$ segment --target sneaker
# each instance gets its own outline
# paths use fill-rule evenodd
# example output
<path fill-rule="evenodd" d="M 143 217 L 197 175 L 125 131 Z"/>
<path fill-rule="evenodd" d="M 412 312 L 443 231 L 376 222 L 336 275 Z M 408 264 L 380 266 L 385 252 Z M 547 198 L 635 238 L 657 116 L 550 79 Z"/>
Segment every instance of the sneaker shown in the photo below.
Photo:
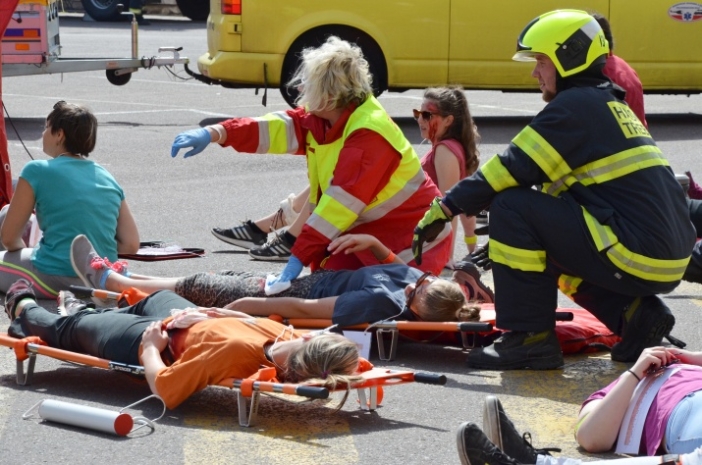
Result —
<path fill-rule="evenodd" d="M 476 248 L 473 253 L 470 254 L 470 262 L 481 268 L 486 271 L 490 270 L 492 267 L 492 261 L 489 256 L 489 241 L 482 245 Z M 467 261 L 464 257 L 464 261 Z"/>
<path fill-rule="evenodd" d="M 454 264 L 453 280 L 458 283 L 469 301 L 489 303 L 494 303 L 494 294 L 492 290 L 483 283 L 480 278 L 480 273 L 476 265 L 468 261 L 461 261 Z"/>
<path fill-rule="evenodd" d="M 212 234 L 219 239 L 227 243 L 247 249 L 263 245 L 267 242 L 268 235 L 255 225 L 256 224 L 249 220 L 240 225 L 229 229 L 215 228 L 211 230 Z"/>
<path fill-rule="evenodd" d="M 628 363 L 636 361 L 644 348 L 661 345 L 663 337 L 669 334 L 675 323 L 675 319 L 670 310 L 657 295 L 636 298 L 623 313 L 624 322 L 621 333 L 622 339 L 612 347 L 611 360 Z"/>
<path fill-rule="evenodd" d="M 15 315 L 17 304 L 24 299 L 29 299 L 36 300 L 36 296 L 32 289 L 31 283 L 25 279 L 21 278 L 12 284 L 6 293 L 4 305 L 5 311 L 11 322 L 16 318 L 16 313 Z"/>
<path fill-rule="evenodd" d="M 256 247 L 249 250 L 249 254 L 253 259 L 267 261 L 280 261 L 285 262 L 291 257 L 291 251 L 296 239 L 293 235 L 286 231 L 281 234 L 276 234 L 273 240 L 260 247 Z"/>
<path fill-rule="evenodd" d="M 91 309 L 89 310 L 94 310 L 94 304 L 85 302 L 76 298 L 72 292 L 63 290 L 59 292 L 57 299 L 58 307 L 58 311 L 61 316 L 70 316 L 75 314 L 82 310 Z"/>
<path fill-rule="evenodd" d="M 532 369 L 539 370 L 554 369 L 562 367 L 564 363 L 560 345 L 554 330 L 548 330 L 540 332 L 531 332 L 509 331 L 500 336 L 492 345 L 482 348 L 471 349 L 467 359 L 468 367 L 499 370 L 520 369 Z"/>
<path fill-rule="evenodd" d="M 476 223 L 481 224 L 487 224 L 488 222 L 488 211 L 484 210 L 475 215 L 476 219 Z"/>
<path fill-rule="evenodd" d="M 522 464 L 535 464 L 538 455 L 551 455 L 550 452 L 561 452 L 559 448 L 535 449 L 531 443 L 531 434 L 526 432 L 522 435 L 520 435 L 513 423 L 507 416 L 498 398 L 491 395 L 486 397 L 484 404 L 483 417 L 483 429 L 488 439 L 509 456 L 512 457 Z"/>
<path fill-rule="evenodd" d="M 89 240 L 85 235 L 77 235 L 72 242 L 70 256 L 72 266 L 77 275 L 83 282 L 88 287 L 95 289 L 105 289 L 107 276 L 112 271 L 108 265 L 106 259 L 99 257 Z M 99 305 L 105 305 L 104 300 L 93 297 L 92 300 Z"/>
<path fill-rule="evenodd" d="M 457 434 L 457 444 L 459 457 L 463 465 L 519 465 L 519 462 L 510 457 L 493 444 L 476 424 L 471 422 L 467 422 L 460 425 Z"/>

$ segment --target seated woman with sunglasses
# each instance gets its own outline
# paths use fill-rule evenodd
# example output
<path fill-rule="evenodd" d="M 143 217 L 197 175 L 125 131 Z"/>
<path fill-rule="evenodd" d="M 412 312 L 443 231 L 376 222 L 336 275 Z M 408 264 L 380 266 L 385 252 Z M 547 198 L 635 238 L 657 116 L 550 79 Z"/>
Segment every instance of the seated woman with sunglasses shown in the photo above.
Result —
<path fill-rule="evenodd" d="M 60 290 L 81 283 L 73 271 L 69 258 L 70 243 L 77 234 L 85 234 L 92 240 L 101 256 L 115 262 L 118 253 L 135 253 L 139 247 L 138 230 L 121 187 L 109 172 L 87 157 L 95 149 L 98 122 L 94 115 L 85 106 L 59 101 L 47 117 L 42 138 L 42 149 L 50 160 L 32 160 L 22 170 L 9 206 L 0 211 L 0 236 L 4 250 L 0 255 L 0 291 L 7 292 L 19 278 L 31 283 L 40 298 L 54 299 Z M 43 236 L 36 247 L 28 247 L 23 238 L 28 221 L 34 210 Z"/>
<path fill-rule="evenodd" d="M 361 250 L 369 250 L 375 257 L 393 263 L 339 271 L 322 270 L 292 280 L 290 288 L 274 296 L 267 297 L 264 291 L 266 276 L 243 272 L 201 273 L 182 278 L 126 277 L 106 267 L 84 236 L 77 236 L 72 247 L 71 258 L 77 272 L 88 286 L 118 292 L 134 287 L 148 294 L 164 289 L 171 290 L 186 299 L 204 307 L 221 307 L 257 316 L 279 315 L 285 318 L 329 319 L 341 326 L 370 323 L 395 317 L 428 321 L 465 321 L 478 319 L 479 307 L 468 303 L 463 291 L 456 282 L 445 280 L 406 265 L 374 237 L 365 235 L 344 235 L 334 240 L 329 247 L 332 254 L 355 253 Z"/>
<path fill-rule="evenodd" d="M 429 88 L 424 93 L 424 97 L 420 110 L 414 109 L 413 114 L 418 123 L 422 137 L 433 145 L 431 150 L 421 158 L 422 167 L 426 174 L 437 186 L 443 195 L 460 180 L 474 173 L 479 166 L 479 152 L 477 147 L 480 137 L 470 113 L 468 103 L 462 87 L 451 87 Z M 476 222 L 475 217 L 459 216 L 464 232 L 464 240 L 470 253 L 475 250 L 477 238 L 474 232 Z M 454 217 L 452 224 L 455 233 L 457 221 Z M 448 267 L 452 267 L 452 260 Z"/>

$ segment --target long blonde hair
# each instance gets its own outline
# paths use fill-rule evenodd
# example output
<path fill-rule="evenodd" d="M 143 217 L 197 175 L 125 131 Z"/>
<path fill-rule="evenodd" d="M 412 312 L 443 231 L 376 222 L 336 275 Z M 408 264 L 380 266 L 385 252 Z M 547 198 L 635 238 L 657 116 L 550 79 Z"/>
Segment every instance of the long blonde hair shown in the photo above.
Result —
<path fill-rule="evenodd" d="M 307 48 L 302 51 L 302 62 L 288 85 L 300 88 L 300 93 L 296 101 L 297 106 L 303 106 L 309 111 L 328 111 L 346 107 L 352 103 L 360 104 L 372 95 L 372 78 L 367 60 L 363 56 L 362 50 L 356 45 L 343 40 L 335 36 L 331 36 L 318 48 Z"/>
<path fill-rule="evenodd" d="M 360 356 L 356 344 L 348 339 L 338 334 L 329 333 L 316 336 L 304 343 L 288 357 L 286 371 L 284 375 L 285 382 L 294 382 L 309 381 L 313 383 L 322 385 L 332 390 L 341 384 L 347 387 L 346 393 L 336 409 L 340 409 L 348 397 L 352 384 L 361 380 L 361 376 L 357 374 Z"/>
<path fill-rule="evenodd" d="M 419 301 L 417 307 L 417 314 L 425 321 L 477 321 L 480 317 L 480 306 L 474 303 L 468 302 L 463 292 L 457 283 L 442 279 L 438 279 L 432 283 Z"/>

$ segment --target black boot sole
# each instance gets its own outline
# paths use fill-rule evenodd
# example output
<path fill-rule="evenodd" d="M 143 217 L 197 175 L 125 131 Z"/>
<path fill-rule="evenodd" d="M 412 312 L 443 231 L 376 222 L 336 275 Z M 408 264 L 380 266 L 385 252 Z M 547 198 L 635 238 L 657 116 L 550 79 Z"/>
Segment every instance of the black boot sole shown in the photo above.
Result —
<path fill-rule="evenodd" d="M 675 324 L 675 318 L 668 309 L 659 307 L 656 312 L 649 311 L 639 317 L 646 319 L 639 324 L 644 327 L 649 327 L 649 331 L 645 338 L 631 342 L 625 345 L 623 340 L 613 346 L 611 353 L 611 359 L 614 361 L 628 363 L 636 361 L 643 350 L 648 347 L 652 347 L 661 344 L 663 337 L 669 334 Z"/>
<path fill-rule="evenodd" d="M 491 361 L 477 361 L 467 360 L 467 365 L 472 368 L 495 370 L 512 370 L 521 369 L 544 370 L 550 370 L 562 368 L 564 364 L 563 356 L 560 353 L 542 357 L 530 357 L 526 359 L 517 360 L 507 363 L 502 363 Z"/>

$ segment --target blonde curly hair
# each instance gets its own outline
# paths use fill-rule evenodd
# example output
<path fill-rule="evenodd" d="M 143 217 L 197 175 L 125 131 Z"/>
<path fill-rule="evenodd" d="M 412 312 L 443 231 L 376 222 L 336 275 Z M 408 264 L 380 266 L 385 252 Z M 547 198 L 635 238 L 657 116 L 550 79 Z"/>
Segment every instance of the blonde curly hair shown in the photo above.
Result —
<path fill-rule="evenodd" d="M 369 70 L 369 65 L 359 47 L 335 36 L 329 36 L 325 43 L 316 48 L 307 48 L 302 51 L 302 62 L 288 85 L 292 87 L 299 87 L 300 93 L 295 103 L 299 106 L 303 106 L 309 111 L 328 111 L 346 107 L 352 103 L 360 104 L 373 94 L 372 87 L 372 76 Z"/>

